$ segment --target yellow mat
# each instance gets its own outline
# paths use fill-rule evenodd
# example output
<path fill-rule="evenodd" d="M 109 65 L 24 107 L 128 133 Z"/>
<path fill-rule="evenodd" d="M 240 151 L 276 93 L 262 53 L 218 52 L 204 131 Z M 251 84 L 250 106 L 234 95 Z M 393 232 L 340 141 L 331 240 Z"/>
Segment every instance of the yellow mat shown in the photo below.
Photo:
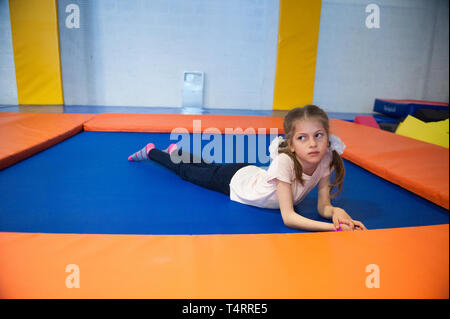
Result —
<path fill-rule="evenodd" d="M 423 122 L 416 118 L 408 114 L 408 117 L 401 123 L 399 125 L 396 131 L 397 134 L 430 143 L 444 147 L 449 148 L 449 118 L 443 121 L 433 122 Z"/>

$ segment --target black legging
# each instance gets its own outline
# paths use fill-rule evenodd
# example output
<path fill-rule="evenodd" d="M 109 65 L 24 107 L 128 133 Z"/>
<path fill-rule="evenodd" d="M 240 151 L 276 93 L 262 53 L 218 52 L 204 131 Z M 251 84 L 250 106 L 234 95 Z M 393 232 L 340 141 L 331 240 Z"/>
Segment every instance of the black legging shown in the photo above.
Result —
<path fill-rule="evenodd" d="M 235 163 L 225 164 L 207 163 L 201 160 L 201 163 L 195 163 L 193 155 L 188 153 L 183 153 L 183 156 L 189 156 L 190 162 L 186 163 L 182 162 L 178 163 L 173 162 L 169 154 L 157 149 L 153 149 L 148 153 L 148 157 L 152 160 L 160 164 L 173 171 L 184 180 L 191 182 L 202 187 L 230 195 L 230 189 L 229 184 L 234 174 L 241 168 L 251 164 L 245 163 Z"/>

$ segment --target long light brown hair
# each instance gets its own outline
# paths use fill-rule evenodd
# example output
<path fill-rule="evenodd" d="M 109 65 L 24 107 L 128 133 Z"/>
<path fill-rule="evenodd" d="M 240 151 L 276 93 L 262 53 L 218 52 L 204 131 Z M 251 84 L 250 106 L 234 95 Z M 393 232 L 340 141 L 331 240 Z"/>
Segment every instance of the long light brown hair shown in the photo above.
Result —
<path fill-rule="evenodd" d="M 290 150 L 290 146 L 292 143 L 292 139 L 295 133 L 295 125 L 298 120 L 303 120 L 312 118 L 318 120 L 322 125 L 327 134 L 328 142 L 328 146 L 330 146 L 329 138 L 330 134 L 329 129 L 329 120 L 327 114 L 322 109 L 315 105 L 306 105 L 303 107 L 298 107 L 289 111 L 284 118 L 283 127 L 285 134 L 285 141 L 281 142 L 278 149 L 279 153 L 284 153 L 293 159 L 294 165 L 294 170 L 296 177 L 302 185 L 304 185 L 304 181 L 302 177 L 303 169 L 295 154 Z M 331 197 L 336 197 L 341 193 L 345 174 L 345 169 L 343 161 L 340 155 L 334 150 L 332 152 L 332 161 L 330 165 L 330 169 L 334 168 L 334 178 L 330 185 L 330 193 Z M 331 193 L 336 186 L 338 189 L 336 193 Z"/>

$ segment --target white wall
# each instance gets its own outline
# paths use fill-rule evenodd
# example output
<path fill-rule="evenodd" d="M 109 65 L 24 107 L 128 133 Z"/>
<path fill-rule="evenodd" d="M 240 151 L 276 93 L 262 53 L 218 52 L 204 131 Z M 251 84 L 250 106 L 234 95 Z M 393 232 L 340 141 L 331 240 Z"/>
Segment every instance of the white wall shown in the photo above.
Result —
<path fill-rule="evenodd" d="M 448 101 L 448 0 L 381 0 L 373 1 L 351 0 L 322 0 L 322 7 L 314 95 L 314 103 L 322 106 L 329 111 L 346 112 L 371 112 L 375 98 L 409 99 L 428 99 L 440 101 Z M 369 14 L 364 11 L 369 3 L 376 3 L 380 9 L 380 29 L 367 29 L 365 21 Z"/>
<path fill-rule="evenodd" d="M 211 108 L 272 109 L 276 59 L 279 8 L 279 0 L 58 0 L 58 8 L 64 97 L 67 105 L 158 106 L 181 107 L 183 71 L 189 70 L 206 72 L 204 107 Z M 375 98 L 420 99 L 449 102 L 449 44 L 448 0 L 323 0 L 321 18 L 313 103 L 335 112 L 371 112 Z M 8 1 L 0 0 L 0 104 L 17 104 L 17 88 L 15 74 Z M 65 27 L 66 6 L 71 3 L 79 4 L 80 11 L 80 29 L 69 29 Z M 364 9 L 370 2 L 380 6 L 380 29 L 368 29 L 365 24 L 367 14 Z"/>
<path fill-rule="evenodd" d="M 11 105 L 18 105 L 17 88 L 15 73 L 14 58 L 12 44 L 11 27 L 9 9 L 9 1 L 4 0 L 0 0 L 0 104 Z"/>
<path fill-rule="evenodd" d="M 440 0 L 436 7 L 437 15 L 435 22 L 433 44 L 431 49 L 430 60 L 428 64 L 429 66 L 424 94 L 425 99 L 436 100 L 449 101 L 449 0 Z"/>
<path fill-rule="evenodd" d="M 278 23 L 278 0 L 156 0 L 149 1 L 127 0 L 93 0 L 58 0 L 64 97 L 66 105 L 151 106 L 181 107 L 183 71 L 203 71 L 205 75 L 204 108 L 273 109 L 273 89 L 275 73 Z M 65 7 L 73 2 L 80 6 L 80 29 L 68 29 L 65 25 L 66 16 Z"/>

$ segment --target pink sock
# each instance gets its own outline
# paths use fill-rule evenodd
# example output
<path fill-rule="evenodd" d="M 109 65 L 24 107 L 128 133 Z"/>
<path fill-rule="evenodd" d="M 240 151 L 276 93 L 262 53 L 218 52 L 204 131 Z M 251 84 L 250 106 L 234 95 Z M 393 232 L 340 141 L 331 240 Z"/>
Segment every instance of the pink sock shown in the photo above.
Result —
<path fill-rule="evenodd" d="M 152 143 L 150 143 L 145 146 L 145 147 L 131 155 L 128 158 L 129 161 L 139 161 L 148 160 L 148 153 L 156 146 Z"/>
<path fill-rule="evenodd" d="M 169 154 L 172 154 L 172 152 L 178 149 L 177 144 L 173 144 L 169 145 L 169 146 L 167 150 Z"/>

